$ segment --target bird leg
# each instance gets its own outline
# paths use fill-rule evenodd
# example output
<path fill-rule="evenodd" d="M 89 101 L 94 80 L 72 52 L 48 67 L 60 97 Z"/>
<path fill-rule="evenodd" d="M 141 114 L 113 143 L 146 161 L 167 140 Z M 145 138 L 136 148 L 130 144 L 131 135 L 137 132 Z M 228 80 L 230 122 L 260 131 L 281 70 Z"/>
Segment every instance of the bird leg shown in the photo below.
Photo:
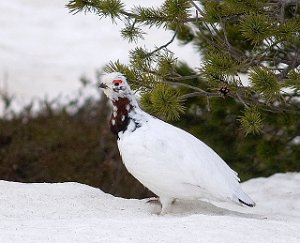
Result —
<path fill-rule="evenodd" d="M 161 198 L 160 196 L 159 200 L 160 199 L 161 206 L 162 206 L 161 210 L 160 215 L 165 215 L 167 213 L 168 209 L 171 205 L 172 204 L 175 202 L 175 199 L 171 198 Z"/>

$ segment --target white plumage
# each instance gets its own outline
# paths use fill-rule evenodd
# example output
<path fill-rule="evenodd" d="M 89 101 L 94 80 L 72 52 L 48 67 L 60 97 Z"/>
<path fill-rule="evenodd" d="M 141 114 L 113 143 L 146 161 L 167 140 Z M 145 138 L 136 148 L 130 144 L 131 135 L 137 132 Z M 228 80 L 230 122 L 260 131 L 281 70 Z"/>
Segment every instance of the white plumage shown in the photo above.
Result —
<path fill-rule="evenodd" d="M 145 186 L 157 195 L 162 205 L 161 214 L 165 214 L 170 204 L 176 199 L 206 199 L 222 201 L 227 200 L 252 207 L 256 205 L 251 198 L 243 191 L 239 183 L 239 179 L 236 172 L 231 169 L 213 150 L 204 143 L 192 135 L 184 131 L 150 115 L 139 108 L 137 101 L 127 82 L 125 77 L 120 73 L 110 73 L 103 77 L 100 86 L 113 104 L 113 112 L 111 120 L 111 129 L 118 137 L 117 143 L 123 161 L 129 172 Z"/>

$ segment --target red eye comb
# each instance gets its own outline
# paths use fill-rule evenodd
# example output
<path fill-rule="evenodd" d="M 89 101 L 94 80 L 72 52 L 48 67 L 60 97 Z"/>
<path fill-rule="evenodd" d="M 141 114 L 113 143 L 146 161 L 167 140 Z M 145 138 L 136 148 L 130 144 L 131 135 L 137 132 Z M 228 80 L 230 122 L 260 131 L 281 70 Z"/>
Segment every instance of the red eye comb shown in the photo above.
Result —
<path fill-rule="evenodd" d="M 124 81 L 120 80 L 113 80 L 113 82 L 111 83 L 116 84 L 116 83 L 120 84 Z"/>

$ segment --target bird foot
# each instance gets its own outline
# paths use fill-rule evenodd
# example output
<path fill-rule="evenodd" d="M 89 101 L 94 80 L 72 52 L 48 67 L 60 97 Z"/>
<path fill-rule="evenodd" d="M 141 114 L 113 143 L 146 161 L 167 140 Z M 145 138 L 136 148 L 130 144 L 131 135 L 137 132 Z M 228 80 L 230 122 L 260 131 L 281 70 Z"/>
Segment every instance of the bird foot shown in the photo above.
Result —
<path fill-rule="evenodd" d="M 152 203 L 161 205 L 160 199 L 157 197 L 158 198 L 154 197 L 153 197 L 148 199 L 147 199 L 146 203 Z"/>
<path fill-rule="evenodd" d="M 161 199 L 157 197 L 158 198 L 154 197 L 153 198 L 149 198 L 146 202 L 147 203 L 159 204 L 161 207 L 161 211 L 157 214 L 161 216 L 166 214 L 168 211 L 169 207 L 175 203 L 176 199 Z"/>

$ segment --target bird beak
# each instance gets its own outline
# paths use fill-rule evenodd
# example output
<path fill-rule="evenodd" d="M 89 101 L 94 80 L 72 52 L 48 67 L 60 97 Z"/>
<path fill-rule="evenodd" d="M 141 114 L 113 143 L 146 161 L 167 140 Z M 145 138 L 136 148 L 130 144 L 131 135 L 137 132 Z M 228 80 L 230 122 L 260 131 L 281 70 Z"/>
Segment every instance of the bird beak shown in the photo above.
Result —
<path fill-rule="evenodd" d="M 102 88 L 105 89 L 109 87 L 105 84 L 103 83 L 99 83 L 101 84 L 98 86 L 98 88 Z"/>

